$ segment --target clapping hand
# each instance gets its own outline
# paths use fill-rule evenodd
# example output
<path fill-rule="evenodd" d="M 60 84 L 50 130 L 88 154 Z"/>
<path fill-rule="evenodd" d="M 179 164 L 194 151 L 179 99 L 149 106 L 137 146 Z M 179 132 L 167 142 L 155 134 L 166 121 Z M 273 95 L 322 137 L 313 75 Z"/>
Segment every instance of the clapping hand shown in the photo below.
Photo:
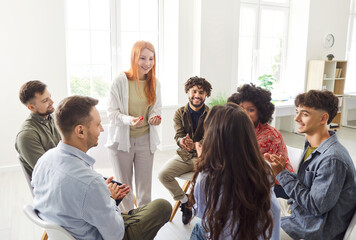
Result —
<path fill-rule="evenodd" d="M 130 187 L 125 185 L 126 184 L 119 185 L 116 183 L 113 184 L 111 181 L 113 180 L 113 177 L 109 177 L 111 178 L 106 179 L 106 183 L 111 194 L 111 198 L 115 199 L 116 200 L 123 199 L 130 191 Z"/>
<path fill-rule="evenodd" d="M 271 165 L 274 176 L 275 177 L 282 171 L 285 169 L 286 163 L 285 159 L 282 155 L 278 156 L 276 154 L 272 154 L 266 153 L 265 152 L 264 157 L 270 164 Z"/>

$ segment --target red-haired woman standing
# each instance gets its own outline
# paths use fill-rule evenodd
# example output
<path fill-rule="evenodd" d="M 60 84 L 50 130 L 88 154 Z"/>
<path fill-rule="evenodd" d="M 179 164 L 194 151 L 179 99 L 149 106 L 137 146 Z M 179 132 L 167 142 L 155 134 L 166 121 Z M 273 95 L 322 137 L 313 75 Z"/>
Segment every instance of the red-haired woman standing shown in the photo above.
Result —
<path fill-rule="evenodd" d="M 113 164 L 115 177 L 120 181 L 132 187 L 133 170 L 135 172 L 135 186 L 137 201 L 137 205 L 141 206 L 151 201 L 152 169 L 154 153 L 159 142 L 156 126 L 161 123 L 161 99 L 160 86 L 155 76 L 156 58 L 155 49 L 151 43 L 144 41 L 139 41 L 134 44 L 131 54 L 131 68 L 126 72 L 122 72 L 113 82 L 110 88 L 108 102 L 108 115 L 110 122 L 109 124 L 107 146 L 109 150 L 109 156 Z M 128 211 L 134 208 L 134 198 L 131 192 L 122 201 L 121 206 L 124 211 Z"/>

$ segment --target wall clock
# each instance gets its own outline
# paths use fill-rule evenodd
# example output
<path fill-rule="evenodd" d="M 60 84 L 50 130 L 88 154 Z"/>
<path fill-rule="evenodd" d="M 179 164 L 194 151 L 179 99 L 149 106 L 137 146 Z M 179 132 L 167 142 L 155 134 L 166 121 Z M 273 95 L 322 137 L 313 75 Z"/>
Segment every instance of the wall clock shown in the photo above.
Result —
<path fill-rule="evenodd" d="M 324 48 L 328 49 L 332 47 L 334 44 L 335 38 L 333 34 L 328 34 L 324 37 L 323 44 Z"/>

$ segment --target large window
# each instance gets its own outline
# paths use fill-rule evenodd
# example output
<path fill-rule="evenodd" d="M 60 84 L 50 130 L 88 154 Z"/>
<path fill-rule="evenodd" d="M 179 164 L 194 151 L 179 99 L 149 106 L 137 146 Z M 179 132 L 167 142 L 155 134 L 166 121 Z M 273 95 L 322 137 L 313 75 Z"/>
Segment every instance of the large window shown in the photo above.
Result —
<path fill-rule="evenodd" d="M 99 109 L 105 109 L 106 103 L 105 99 L 112 80 L 119 72 L 128 70 L 130 66 L 130 60 L 131 50 L 134 43 L 139 40 L 144 40 L 149 41 L 155 46 L 157 57 L 157 74 L 158 76 L 159 50 L 159 0 L 67 0 L 67 43 L 68 87 L 70 96 L 75 94 L 91 96 L 99 99 Z"/>
<path fill-rule="evenodd" d="M 356 24 L 356 1 L 354 0 L 352 2 L 350 14 L 349 25 L 348 49 L 347 57 L 348 63 L 347 73 L 345 85 L 345 92 L 356 92 L 356 80 L 355 82 L 356 76 Z"/>
<path fill-rule="evenodd" d="M 239 52 L 238 81 L 239 85 L 252 82 L 256 83 L 258 77 L 265 74 L 272 75 L 277 79 L 277 87 L 279 82 L 283 80 L 285 72 L 287 33 L 289 6 L 289 0 L 241 0 L 240 17 Z"/>

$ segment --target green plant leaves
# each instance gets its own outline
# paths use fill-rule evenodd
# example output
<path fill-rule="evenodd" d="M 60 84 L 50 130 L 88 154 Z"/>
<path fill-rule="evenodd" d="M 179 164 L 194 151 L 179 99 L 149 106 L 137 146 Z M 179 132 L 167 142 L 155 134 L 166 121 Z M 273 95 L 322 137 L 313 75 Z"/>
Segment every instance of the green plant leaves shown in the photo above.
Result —
<path fill-rule="evenodd" d="M 273 85 L 276 81 L 276 78 L 274 76 L 265 74 L 263 75 L 259 77 L 258 76 L 258 81 L 260 82 L 259 86 L 267 90 L 271 90 L 273 89 Z"/>

